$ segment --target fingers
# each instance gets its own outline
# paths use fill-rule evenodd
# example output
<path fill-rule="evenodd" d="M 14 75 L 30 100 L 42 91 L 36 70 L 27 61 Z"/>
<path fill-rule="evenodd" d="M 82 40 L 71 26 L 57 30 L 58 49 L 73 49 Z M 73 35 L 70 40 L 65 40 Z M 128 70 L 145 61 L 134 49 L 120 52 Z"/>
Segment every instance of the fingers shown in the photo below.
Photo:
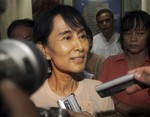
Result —
<path fill-rule="evenodd" d="M 135 84 L 133 84 L 127 88 L 126 87 L 126 91 L 128 94 L 132 94 L 136 92 L 141 90 L 142 89 L 139 85 Z"/>
<path fill-rule="evenodd" d="M 134 73 L 134 76 L 136 80 L 141 82 L 142 83 L 146 84 L 146 85 L 150 86 L 150 67 L 148 66 L 143 66 L 145 67 L 141 67 L 130 71 L 127 73 Z"/>
<path fill-rule="evenodd" d="M 141 67 L 128 71 L 128 73 L 134 73 L 135 78 L 138 79 L 141 77 L 145 78 L 141 75 L 145 75 L 145 74 L 149 76 L 150 78 L 150 66 L 143 66 L 145 67 Z"/>
<path fill-rule="evenodd" d="M 140 67 L 142 68 L 138 68 L 128 71 L 128 73 L 133 73 L 135 78 L 140 78 L 144 70 L 144 67 Z"/>
<path fill-rule="evenodd" d="M 145 67 L 140 67 L 129 71 L 128 73 L 134 73 L 134 77 L 139 83 L 138 82 L 135 86 L 135 84 L 131 86 L 126 89 L 127 93 L 130 93 L 128 94 L 136 92 L 142 89 L 143 88 L 150 87 L 150 67 L 148 66 L 143 66 Z M 146 85 L 144 87 L 141 85 Z"/>
<path fill-rule="evenodd" d="M 1 87 L 0 86 L 3 102 L 4 100 L 4 103 L 7 107 L 9 111 L 11 117 L 38 117 L 38 113 L 35 106 L 34 105 L 29 99 L 27 95 L 14 84 L 11 82 L 7 80 L 3 81 L 2 81 L 0 85 Z"/>

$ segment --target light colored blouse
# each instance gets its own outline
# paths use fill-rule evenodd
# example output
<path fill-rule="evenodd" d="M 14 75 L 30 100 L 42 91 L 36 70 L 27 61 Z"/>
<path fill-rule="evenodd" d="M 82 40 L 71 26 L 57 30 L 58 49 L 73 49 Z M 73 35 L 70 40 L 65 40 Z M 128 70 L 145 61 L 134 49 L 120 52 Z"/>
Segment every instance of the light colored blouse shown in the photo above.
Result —
<path fill-rule="evenodd" d="M 101 98 L 98 94 L 95 89 L 95 86 L 101 84 L 101 82 L 96 80 L 87 79 L 83 79 L 85 80 L 80 81 L 77 89 L 74 93 L 77 101 L 82 110 L 83 111 L 87 111 L 93 115 L 94 115 L 95 112 L 111 111 L 114 110 L 114 104 L 112 99 L 110 98 L 112 97 Z M 35 104 L 38 107 L 46 108 L 53 107 L 58 107 L 57 102 L 60 99 L 65 98 L 60 96 L 59 96 L 53 92 L 49 86 L 48 81 L 49 80 L 46 80 L 40 89 L 34 93 L 31 97 L 31 99 Z"/>

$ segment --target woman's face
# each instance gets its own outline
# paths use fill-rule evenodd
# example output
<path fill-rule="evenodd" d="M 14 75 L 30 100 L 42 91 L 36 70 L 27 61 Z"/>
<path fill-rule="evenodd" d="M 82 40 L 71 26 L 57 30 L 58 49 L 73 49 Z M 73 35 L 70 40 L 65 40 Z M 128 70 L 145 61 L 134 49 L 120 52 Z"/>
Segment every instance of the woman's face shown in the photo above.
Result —
<path fill-rule="evenodd" d="M 125 31 L 124 34 L 124 40 L 125 46 L 128 52 L 134 54 L 136 54 L 146 50 L 147 48 L 147 43 L 149 32 L 149 30 L 147 30 L 142 27 L 136 27 L 138 28 L 134 28 L 128 31 Z"/>
<path fill-rule="evenodd" d="M 57 15 L 54 19 L 54 24 L 53 29 L 51 33 L 48 38 L 48 45 L 45 50 L 47 55 L 51 60 L 53 70 L 58 70 L 62 72 L 72 73 L 76 73 L 80 72 L 84 69 L 87 57 L 87 53 L 89 49 L 89 42 L 87 38 L 85 30 L 82 28 L 78 28 L 75 30 L 71 29 L 64 21 L 62 17 L 59 15 Z"/>

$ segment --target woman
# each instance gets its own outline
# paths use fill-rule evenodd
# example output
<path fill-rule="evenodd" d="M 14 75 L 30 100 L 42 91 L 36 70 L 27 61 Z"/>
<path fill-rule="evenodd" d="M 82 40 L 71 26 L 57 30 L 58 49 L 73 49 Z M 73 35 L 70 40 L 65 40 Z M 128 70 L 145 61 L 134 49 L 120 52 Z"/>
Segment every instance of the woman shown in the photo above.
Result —
<path fill-rule="evenodd" d="M 33 94 L 31 98 L 34 103 L 39 107 L 49 108 L 50 107 L 58 107 L 57 102 L 58 100 L 63 98 L 73 93 L 74 93 L 77 101 L 82 110 L 82 111 L 86 111 L 93 115 L 96 112 L 100 112 L 112 110 L 114 109 L 114 105 L 112 100 L 110 97 L 106 98 L 102 98 L 96 93 L 95 88 L 96 85 L 101 84 L 101 82 L 94 80 L 84 79 L 84 77 L 81 78 L 82 75 L 77 75 L 83 71 L 86 63 L 87 55 L 89 48 L 89 44 L 88 35 L 89 29 L 80 13 L 74 8 L 70 6 L 60 5 L 48 11 L 41 16 L 35 24 L 34 32 L 34 36 L 35 42 L 45 55 L 46 59 L 51 61 L 52 70 L 50 76 L 39 90 Z"/>
<path fill-rule="evenodd" d="M 130 12 L 123 17 L 121 25 L 121 36 L 119 41 L 120 41 L 121 46 L 124 51 L 124 53 L 107 58 L 105 62 L 99 78 L 102 82 L 106 82 L 117 78 L 121 76 L 126 75 L 128 71 L 138 67 L 150 65 L 150 18 L 149 14 L 145 12 L 140 10 L 141 11 L 134 11 Z M 145 89 L 143 90 L 133 94 L 129 95 L 124 91 L 115 95 L 114 96 L 114 100 L 118 100 L 116 104 L 120 104 L 121 103 L 129 105 L 133 107 L 144 107 L 149 108 L 150 106 L 150 97 L 148 94 L 148 89 Z"/>

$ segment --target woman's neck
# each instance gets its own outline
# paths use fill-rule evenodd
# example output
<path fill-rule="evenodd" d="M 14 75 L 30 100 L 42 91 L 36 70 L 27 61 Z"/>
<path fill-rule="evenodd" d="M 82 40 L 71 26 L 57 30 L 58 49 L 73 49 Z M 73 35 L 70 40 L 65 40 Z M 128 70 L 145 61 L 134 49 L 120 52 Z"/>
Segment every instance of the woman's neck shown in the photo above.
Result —
<path fill-rule="evenodd" d="M 51 77 L 48 79 L 48 82 L 50 87 L 53 92 L 60 96 L 65 96 L 69 95 L 69 94 L 74 92 L 78 87 L 79 83 L 75 80 L 71 77 L 73 76 L 67 75 L 58 75 L 58 74 L 56 75 L 52 73 Z"/>
<path fill-rule="evenodd" d="M 129 70 L 132 69 L 137 68 L 135 67 L 139 67 L 144 64 L 145 60 L 147 56 L 147 51 L 143 51 L 140 53 L 136 54 L 126 53 L 125 55 L 125 59 L 126 59 Z"/>

